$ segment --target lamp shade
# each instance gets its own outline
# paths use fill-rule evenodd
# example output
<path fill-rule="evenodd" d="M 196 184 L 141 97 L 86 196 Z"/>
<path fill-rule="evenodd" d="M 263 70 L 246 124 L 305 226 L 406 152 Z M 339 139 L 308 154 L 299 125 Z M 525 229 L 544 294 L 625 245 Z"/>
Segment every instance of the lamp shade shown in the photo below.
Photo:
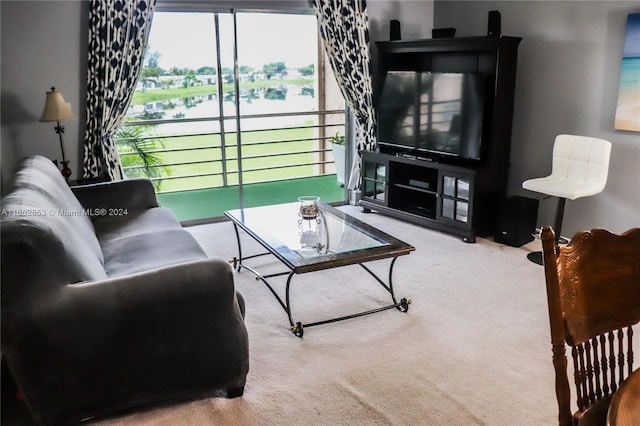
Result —
<path fill-rule="evenodd" d="M 61 92 L 55 91 L 55 87 L 51 87 L 52 90 L 46 93 L 46 101 L 42 115 L 39 121 L 44 122 L 62 121 L 66 120 L 75 119 L 76 117 L 71 108 L 71 104 L 66 102 Z"/>

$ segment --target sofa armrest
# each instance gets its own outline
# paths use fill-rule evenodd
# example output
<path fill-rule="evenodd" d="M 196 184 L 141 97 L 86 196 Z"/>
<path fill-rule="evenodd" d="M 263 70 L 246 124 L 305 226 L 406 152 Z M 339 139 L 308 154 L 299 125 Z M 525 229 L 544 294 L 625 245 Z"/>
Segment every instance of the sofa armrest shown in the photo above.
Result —
<path fill-rule="evenodd" d="M 69 332 L 75 335 L 81 324 L 90 324 L 88 334 L 80 333 L 72 338 L 84 340 L 92 335 L 99 339 L 110 336 L 117 341 L 127 335 L 133 338 L 136 332 L 143 333 L 149 344 L 166 346 L 168 335 L 173 331 L 192 332 L 198 327 L 219 327 L 218 320 L 233 320 L 243 323 L 244 319 L 238 303 L 231 266 L 226 262 L 218 259 L 206 259 L 179 264 L 150 271 L 99 281 L 68 285 L 62 292 L 61 305 L 54 316 L 67 323 L 60 330 L 63 334 Z M 116 342 L 109 344 L 99 343 L 108 347 Z M 84 346 L 90 344 L 85 341 Z"/>
<path fill-rule="evenodd" d="M 166 362 L 175 362 L 183 356 L 183 362 L 199 365 L 198 370 L 209 371 L 225 366 L 217 375 L 232 377 L 248 363 L 248 337 L 235 288 L 233 273 L 228 262 L 217 259 L 206 259 L 92 283 L 70 285 L 62 291 L 62 307 L 45 323 L 52 327 L 60 327 L 50 336 L 58 335 L 61 339 L 56 343 L 70 349 L 80 359 L 102 359 L 94 368 L 111 364 L 131 380 L 143 380 L 142 370 L 146 370 L 148 375 L 157 370 L 166 370 Z M 185 366 L 174 366 L 171 374 L 179 374 Z"/>
<path fill-rule="evenodd" d="M 141 178 L 139 179 L 127 179 L 119 181 L 107 182 L 76 186 L 70 187 L 74 194 L 85 209 L 126 209 L 132 211 L 158 207 L 158 203 L 154 187 L 150 180 Z"/>
<path fill-rule="evenodd" d="M 12 345 L 3 347 L 16 379 L 27 401 L 37 408 L 39 419 L 65 411 L 62 407 L 74 407 L 73 418 L 63 419 L 70 424 L 103 409 L 124 409 L 127 404 L 138 405 L 148 402 L 178 399 L 214 390 L 243 388 L 249 367 L 248 336 L 234 286 L 232 270 L 223 260 L 207 259 L 123 277 L 66 286 L 53 294 L 43 294 L 41 303 L 36 302 L 12 318 L 2 318 L 10 322 L 9 329 L 20 329 L 20 333 L 10 336 L 4 333 L 3 340 L 11 339 Z"/>

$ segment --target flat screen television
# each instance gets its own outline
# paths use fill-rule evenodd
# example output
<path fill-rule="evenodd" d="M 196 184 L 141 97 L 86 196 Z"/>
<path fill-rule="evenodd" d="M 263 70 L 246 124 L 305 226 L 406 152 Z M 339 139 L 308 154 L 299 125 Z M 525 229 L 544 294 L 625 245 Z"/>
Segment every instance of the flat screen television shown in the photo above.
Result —
<path fill-rule="evenodd" d="M 484 106 L 486 86 L 486 76 L 478 73 L 445 73 L 414 71 L 389 71 L 386 76 L 377 105 L 378 127 L 378 142 L 380 147 L 433 159 L 444 158 L 454 158 L 477 161 L 481 160 Z"/>

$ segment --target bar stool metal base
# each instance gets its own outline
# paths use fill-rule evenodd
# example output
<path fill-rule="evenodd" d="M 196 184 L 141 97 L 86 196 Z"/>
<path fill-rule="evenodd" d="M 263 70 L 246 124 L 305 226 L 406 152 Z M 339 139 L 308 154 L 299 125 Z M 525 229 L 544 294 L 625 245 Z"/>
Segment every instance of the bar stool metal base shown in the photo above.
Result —
<path fill-rule="evenodd" d="M 527 254 L 527 257 L 530 261 L 539 265 L 543 265 L 543 252 L 541 251 L 537 251 L 535 252 L 531 252 Z M 568 240 L 562 237 L 558 237 L 556 240 L 556 244 L 568 244 Z"/>
<path fill-rule="evenodd" d="M 530 261 L 539 265 L 543 265 L 543 255 L 542 251 L 538 251 L 536 252 L 532 252 L 527 255 L 527 257 Z"/>
<path fill-rule="evenodd" d="M 556 210 L 555 219 L 553 227 L 557 235 L 556 240 L 556 244 L 567 244 L 568 240 L 560 236 L 565 206 L 566 200 L 565 198 L 558 198 L 558 205 Z M 542 251 L 537 252 L 532 252 L 527 255 L 527 257 L 530 261 L 539 265 L 543 265 L 543 260 Z M 535 236 L 539 239 L 539 234 Z"/>

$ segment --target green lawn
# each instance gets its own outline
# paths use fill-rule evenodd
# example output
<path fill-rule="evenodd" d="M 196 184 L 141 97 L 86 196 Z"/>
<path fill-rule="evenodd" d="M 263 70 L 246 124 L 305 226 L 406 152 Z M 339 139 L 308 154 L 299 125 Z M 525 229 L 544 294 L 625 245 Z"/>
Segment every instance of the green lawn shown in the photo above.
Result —
<path fill-rule="evenodd" d="M 296 128 L 242 133 L 242 149 L 243 183 L 249 183 L 306 177 L 317 175 L 317 165 L 297 165 L 317 162 L 318 154 L 309 151 L 317 150 L 316 128 Z M 172 137 L 163 138 L 164 151 L 157 154 L 163 164 L 170 166 L 162 166 L 163 176 L 176 178 L 164 180 L 160 183 L 159 191 L 189 190 L 194 188 L 223 186 L 221 141 L 219 135 Z M 225 140 L 226 164 L 228 176 L 228 185 L 238 184 L 237 144 L 236 133 L 227 134 Z M 283 140 L 295 140 L 295 142 L 264 143 Z M 201 174 L 207 176 L 182 177 Z M 273 168 L 268 170 L 256 170 L 254 169 Z"/>

